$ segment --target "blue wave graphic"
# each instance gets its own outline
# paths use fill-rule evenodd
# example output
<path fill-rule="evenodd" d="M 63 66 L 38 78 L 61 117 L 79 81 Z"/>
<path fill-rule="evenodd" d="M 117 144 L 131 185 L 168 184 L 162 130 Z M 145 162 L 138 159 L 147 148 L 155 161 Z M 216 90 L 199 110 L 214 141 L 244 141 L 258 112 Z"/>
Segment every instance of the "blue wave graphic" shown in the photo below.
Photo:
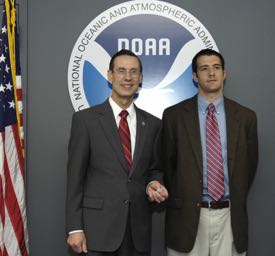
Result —
<path fill-rule="evenodd" d="M 189 98 L 193 96 L 197 93 L 198 90 L 196 84 L 193 82 L 192 77 L 192 66 L 190 65 L 182 75 L 176 80 L 165 88 L 166 89 L 170 89 L 174 90 L 174 94 L 169 95 L 169 106 L 173 105 L 181 101 Z"/>
<path fill-rule="evenodd" d="M 86 98 L 90 106 L 98 105 L 99 104 L 105 101 L 108 96 L 110 95 L 112 87 L 108 80 L 106 80 L 90 62 L 86 61 L 84 62 L 83 73 L 83 86 Z"/>

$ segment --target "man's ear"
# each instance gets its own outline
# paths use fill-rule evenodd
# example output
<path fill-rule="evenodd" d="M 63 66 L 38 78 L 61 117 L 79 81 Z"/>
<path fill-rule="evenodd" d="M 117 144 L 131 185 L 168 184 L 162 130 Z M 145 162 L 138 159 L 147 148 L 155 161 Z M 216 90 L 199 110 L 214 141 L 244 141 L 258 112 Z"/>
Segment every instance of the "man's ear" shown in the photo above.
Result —
<path fill-rule="evenodd" d="M 224 68 L 223 73 L 224 80 L 226 80 L 227 74 L 226 70 Z"/>
<path fill-rule="evenodd" d="M 140 74 L 139 80 L 139 84 L 142 84 L 143 78 L 143 74 Z"/>
<path fill-rule="evenodd" d="M 107 76 L 108 80 L 112 83 L 113 79 L 113 74 L 112 70 L 108 70 L 107 72 Z"/>
<path fill-rule="evenodd" d="M 198 78 L 196 73 L 194 71 L 192 74 L 193 79 L 197 84 L 198 82 Z"/>

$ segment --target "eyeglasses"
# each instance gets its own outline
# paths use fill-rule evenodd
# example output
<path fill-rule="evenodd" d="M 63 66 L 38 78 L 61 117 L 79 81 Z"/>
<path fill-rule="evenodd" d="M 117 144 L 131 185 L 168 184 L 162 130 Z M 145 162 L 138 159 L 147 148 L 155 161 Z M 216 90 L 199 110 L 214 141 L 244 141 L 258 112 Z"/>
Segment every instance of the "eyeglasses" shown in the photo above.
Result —
<path fill-rule="evenodd" d="M 121 69 L 113 70 L 112 72 L 116 73 L 116 74 L 122 78 L 125 78 L 128 74 L 131 78 L 135 79 L 139 77 L 140 75 L 140 71 L 136 69 L 127 70 L 122 68 Z"/>

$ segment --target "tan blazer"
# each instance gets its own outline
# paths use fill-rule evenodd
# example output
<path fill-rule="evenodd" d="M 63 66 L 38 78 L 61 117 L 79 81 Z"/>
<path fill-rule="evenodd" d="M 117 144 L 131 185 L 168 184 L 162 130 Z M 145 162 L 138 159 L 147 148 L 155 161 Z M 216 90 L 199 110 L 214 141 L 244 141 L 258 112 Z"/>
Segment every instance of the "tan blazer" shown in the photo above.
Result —
<path fill-rule="evenodd" d="M 164 168 L 165 176 L 165 184 L 169 191 L 169 196 L 166 220 L 166 230 L 167 246 L 175 250 L 183 252 L 187 252 L 191 251 L 194 245 L 197 233 L 200 213 L 200 204 L 202 196 L 202 151 L 200 137 L 197 96 L 194 97 L 169 108 L 165 110 L 163 117 L 163 129 L 162 131 Z M 257 121 L 255 113 L 233 101 L 226 98 L 224 99 L 227 131 L 228 163 L 230 189 L 231 213 L 231 221 L 235 247 L 239 253 L 246 251 L 248 247 L 248 223 L 246 202 L 248 192 L 254 177 L 256 170 L 258 158 Z"/>

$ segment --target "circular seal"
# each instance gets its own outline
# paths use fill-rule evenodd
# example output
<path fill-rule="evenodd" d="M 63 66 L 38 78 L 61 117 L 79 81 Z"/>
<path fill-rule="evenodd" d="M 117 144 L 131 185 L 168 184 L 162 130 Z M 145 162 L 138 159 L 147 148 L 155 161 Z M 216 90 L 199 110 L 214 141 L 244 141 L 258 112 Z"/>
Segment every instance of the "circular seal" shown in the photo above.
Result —
<path fill-rule="evenodd" d="M 111 94 L 111 85 L 107 78 L 108 65 L 112 55 L 123 48 L 131 50 L 140 57 L 144 69 L 142 86 L 134 103 L 139 107 L 161 118 L 163 110 L 167 107 L 192 96 L 197 93 L 197 89 L 192 80 L 192 71 L 191 64 L 193 56 L 200 50 L 204 48 L 218 49 L 212 36 L 200 21 L 187 11 L 175 5 L 163 1 L 147 0 L 136 0 L 122 3 L 114 6 L 100 14 L 89 23 L 79 36 L 72 51 L 68 67 L 68 89 L 73 106 L 76 111 L 102 103 Z"/>

